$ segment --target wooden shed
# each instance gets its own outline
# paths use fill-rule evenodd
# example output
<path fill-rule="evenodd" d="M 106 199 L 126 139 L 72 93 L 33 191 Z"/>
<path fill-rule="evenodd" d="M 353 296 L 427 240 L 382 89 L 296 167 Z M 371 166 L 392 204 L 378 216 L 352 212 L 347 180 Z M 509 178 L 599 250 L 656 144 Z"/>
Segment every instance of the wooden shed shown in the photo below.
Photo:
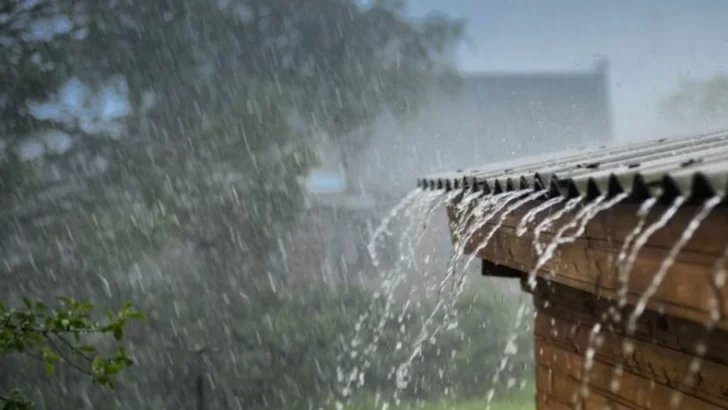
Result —
<path fill-rule="evenodd" d="M 555 156 L 498 164 L 423 178 L 417 184 L 425 190 L 443 190 L 454 243 L 464 244 L 464 252 L 482 258 L 483 275 L 520 278 L 523 290 L 533 295 L 534 330 L 538 409 L 728 409 L 728 314 L 726 276 L 728 213 L 724 200 L 728 186 L 728 131 L 688 138 L 658 140 L 564 156 Z"/>

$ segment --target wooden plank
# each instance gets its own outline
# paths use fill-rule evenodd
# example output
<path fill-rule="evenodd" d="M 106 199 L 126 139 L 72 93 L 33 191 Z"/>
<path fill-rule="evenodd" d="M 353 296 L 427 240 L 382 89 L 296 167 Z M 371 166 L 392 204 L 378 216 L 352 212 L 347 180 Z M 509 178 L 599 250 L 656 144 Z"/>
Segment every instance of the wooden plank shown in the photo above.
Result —
<path fill-rule="evenodd" d="M 590 391 L 589 395 L 584 399 L 578 398 L 577 393 L 581 387 L 580 383 L 572 378 L 558 372 L 554 372 L 554 379 L 559 391 L 551 398 L 553 402 L 572 410 L 576 409 L 583 410 L 603 410 L 607 409 L 620 410 L 641 410 L 642 408 L 632 406 L 625 402 L 603 394 L 595 390 Z M 569 398 L 571 400 L 568 405 L 562 401 Z"/>
<path fill-rule="evenodd" d="M 694 322 L 646 310 L 637 321 L 637 330 L 633 338 L 682 352 L 689 355 L 693 355 L 698 344 L 708 344 L 705 359 L 723 365 L 728 365 L 728 332 L 718 328 L 709 332 L 700 325 Z M 612 321 L 603 322 L 607 312 L 617 311 L 623 317 L 627 317 L 633 308 L 629 306 L 617 310 L 608 299 L 593 298 L 593 294 L 563 285 L 541 281 L 534 294 L 534 302 L 539 315 L 546 315 L 552 318 L 565 319 L 589 328 L 600 321 L 604 324 L 604 332 L 610 332 L 623 337 L 626 333 L 624 323 L 616 323 Z"/>
<path fill-rule="evenodd" d="M 591 392 L 587 399 L 583 402 L 584 405 L 583 410 L 639 410 L 639 408 L 630 406 L 628 404 L 622 403 L 614 399 L 601 394 L 597 392 Z"/>
<path fill-rule="evenodd" d="M 668 271 L 664 281 L 648 304 L 648 308 L 705 323 L 709 320 L 714 291 L 711 285 L 715 262 L 719 256 L 719 251 L 726 243 L 725 235 L 717 237 L 719 230 L 715 227 L 727 219 L 718 211 L 714 219 L 706 220 L 690 242 L 691 247 L 687 247 L 679 254 L 675 264 Z M 551 259 L 537 275 L 609 298 L 614 298 L 619 294 L 618 271 L 615 262 L 622 246 L 623 238 L 618 240 L 618 233 L 626 236 L 629 232 L 625 229 L 605 225 L 588 231 L 594 235 L 604 232 L 605 237 L 583 237 L 570 244 L 562 245 Z M 483 259 L 509 268 L 529 270 L 537 264 L 538 256 L 533 245 L 533 235 L 516 236 L 515 226 L 504 225 L 491 235 L 494 225 L 490 224 L 479 229 L 465 247 L 465 253 L 474 254 Z M 635 304 L 650 286 L 655 274 L 676 237 L 672 237 L 672 243 L 667 238 L 679 231 L 670 224 L 670 228 L 658 238 L 657 242 L 649 241 L 640 253 L 630 274 L 628 303 Z M 728 302 L 724 306 L 724 319 L 719 326 L 728 329 Z M 604 215 L 602 224 L 614 224 L 615 215 Z M 728 285 L 720 290 L 720 297 L 728 301 Z M 488 246 L 482 247 L 483 239 L 488 236 L 492 236 Z M 695 241 L 709 241 L 711 246 L 698 246 Z"/>
<path fill-rule="evenodd" d="M 604 396 L 629 407 L 649 409 L 670 409 L 674 391 L 671 387 L 640 376 L 625 370 L 620 377 L 621 387 L 617 393 L 611 388 L 614 371 L 614 367 L 595 359 L 589 373 L 588 383 L 589 391 Z M 540 365 L 549 368 L 552 372 L 553 395 L 561 401 L 571 399 L 578 393 L 582 383 L 584 360 L 582 356 L 562 349 L 549 343 L 543 339 L 537 337 L 536 342 L 537 359 Z M 726 409 L 690 395 L 683 395 L 680 409 L 710 410 Z"/>
<path fill-rule="evenodd" d="M 631 232 L 638 221 L 637 212 L 640 205 L 628 204 L 619 204 L 607 211 L 600 212 L 587 224 L 585 233 L 583 237 L 587 239 L 595 239 L 612 243 L 622 243 L 625 237 Z M 712 255 L 720 255 L 728 242 L 724 234 L 724 227 L 728 226 L 728 212 L 722 208 L 716 208 L 696 232 L 692 239 L 685 245 L 685 250 Z M 680 236 L 692 218 L 698 212 L 699 207 L 686 205 L 674 216 L 666 226 L 653 234 L 647 247 L 669 249 Z M 543 201 L 536 201 L 510 213 L 503 223 L 503 227 L 514 228 L 518 226 L 524 216 L 531 210 L 540 205 Z M 550 227 L 544 231 L 545 237 L 550 237 L 566 224 L 570 223 L 579 211 L 578 209 L 567 213 Z M 645 227 L 658 220 L 665 210 L 664 206 L 656 205 L 645 220 Z M 552 214 L 562 208 L 560 204 L 548 211 L 543 212 L 529 226 L 531 230 L 547 215 Z"/>
<path fill-rule="evenodd" d="M 560 402 L 556 399 L 546 394 L 538 394 L 536 397 L 536 410 L 572 410 L 573 408 L 571 405 Z"/>
<path fill-rule="evenodd" d="M 545 367 L 541 366 L 536 366 L 536 383 L 538 391 L 548 395 L 553 391 L 551 379 L 551 370 Z"/>
<path fill-rule="evenodd" d="M 571 408 L 578 408 L 582 402 L 579 396 L 579 392 L 580 386 L 576 381 L 553 369 L 551 369 L 552 366 L 548 362 L 544 364 L 552 370 L 552 383 L 553 387 L 550 395 L 557 401 L 561 403 L 568 403 Z"/>
<path fill-rule="evenodd" d="M 723 408 L 728 408 L 728 366 L 708 360 L 704 360 L 697 375 L 698 384 L 694 387 L 683 383 L 694 356 L 690 354 L 634 338 L 628 338 L 606 331 L 599 334 L 603 341 L 599 346 L 593 345 L 596 359 L 613 367 L 623 364 L 625 370 L 705 400 Z M 583 357 L 589 345 L 589 334 L 592 327 L 565 319 L 555 318 L 542 313 L 536 317 L 535 330 L 537 337 L 560 349 L 570 351 Z M 622 348 L 624 340 L 629 340 L 634 347 L 634 352 L 625 359 Z"/>

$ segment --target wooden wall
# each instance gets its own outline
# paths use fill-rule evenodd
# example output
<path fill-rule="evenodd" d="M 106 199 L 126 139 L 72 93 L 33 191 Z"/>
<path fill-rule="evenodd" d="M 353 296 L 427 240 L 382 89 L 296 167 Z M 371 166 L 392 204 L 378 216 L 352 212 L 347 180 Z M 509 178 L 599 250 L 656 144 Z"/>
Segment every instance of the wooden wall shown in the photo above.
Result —
<path fill-rule="evenodd" d="M 677 391 L 682 399 L 677 409 L 728 409 L 728 332 L 718 330 L 708 333 L 700 324 L 647 310 L 642 317 L 634 337 L 626 338 L 623 320 L 620 324 L 610 319 L 609 308 L 614 305 L 608 299 L 596 298 L 593 294 L 553 282 L 549 283 L 541 280 L 534 294 L 534 303 L 536 308 L 535 327 L 535 350 L 537 366 L 537 410 L 586 409 L 670 409 Z M 696 345 L 706 343 L 707 349 L 693 383 L 686 379 L 692 362 L 696 359 Z M 595 323 L 602 323 L 601 346 L 590 342 L 590 335 Z M 590 345 L 595 347 L 592 369 L 586 373 L 584 365 L 587 349 Z M 616 369 L 621 365 L 623 370 L 618 390 L 612 385 Z M 633 353 L 624 355 L 623 346 L 626 339 L 634 348 Z M 588 386 L 588 395 L 584 397 L 579 393 L 584 386 Z M 624 318 L 631 306 L 619 311 Z"/>
<path fill-rule="evenodd" d="M 717 281 L 716 262 L 722 262 L 728 240 L 728 207 L 717 207 L 680 251 L 638 322 L 637 331 L 629 337 L 625 332 L 627 320 L 635 305 L 650 286 L 667 255 L 702 207 L 698 204 L 685 205 L 665 226 L 654 233 L 638 254 L 628 279 L 627 305 L 620 308 L 616 297 L 622 284 L 617 280 L 621 270 L 616 262 L 626 240 L 638 222 L 637 211 L 639 205 L 623 204 L 599 214 L 587 225 L 584 233 L 572 242 L 561 245 L 553 257 L 537 272 L 538 286 L 533 290 L 535 309 L 535 349 L 537 366 L 538 410 L 585 409 L 728 409 L 728 302 L 728 284 Z M 492 267 L 497 265 L 521 272 L 524 279 L 538 261 L 532 230 L 518 237 L 516 228 L 524 215 L 538 202 L 509 213 L 495 231 L 498 217 L 479 229 L 465 246 L 465 254 L 475 254 Z M 561 228 L 572 221 L 577 209 L 556 222 L 540 236 L 540 244 L 548 244 Z M 665 205 L 657 205 L 645 221 L 646 228 L 659 219 L 666 210 Z M 451 220 L 458 221 L 453 206 L 448 209 Z M 459 240 L 458 235 L 471 229 L 452 232 L 454 242 Z M 594 347 L 592 360 L 587 359 L 590 345 Z M 592 332 L 596 323 L 602 325 L 599 333 Z M 701 366 L 691 373 L 689 369 L 699 362 Z M 698 354 L 699 346 L 705 346 L 704 352 Z M 484 248 L 483 240 L 492 237 Z M 586 371 L 588 361 L 593 366 Z M 535 222 L 543 220 L 543 214 Z"/>
<path fill-rule="evenodd" d="M 714 210 L 685 245 L 668 271 L 664 281 L 647 303 L 651 309 L 702 323 L 709 323 L 714 303 L 728 301 L 728 285 L 724 284 L 719 290 L 713 285 L 717 262 L 722 257 L 728 244 L 728 208 L 720 207 Z M 637 213 L 638 205 L 622 204 L 600 213 L 586 225 L 585 233 L 572 243 L 560 245 L 554 257 L 536 274 L 559 283 L 590 292 L 599 297 L 615 298 L 621 286 L 618 281 L 619 269 L 615 263 L 625 240 L 638 222 Z M 531 230 L 520 236 L 516 235 L 516 228 L 526 212 L 540 203 L 536 202 L 510 213 L 485 247 L 480 246 L 484 238 L 488 236 L 499 218 L 492 218 L 490 223 L 480 228 L 465 247 L 465 254 L 477 253 L 479 258 L 528 273 L 536 264 L 538 257 L 533 245 L 534 236 Z M 627 298 L 629 303 L 636 304 L 651 284 L 662 262 L 700 208 L 694 205 L 685 205 L 665 227 L 656 231 L 641 250 L 630 274 Z M 548 244 L 559 229 L 572 221 L 578 209 L 558 220 L 540 236 L 540 243 Z M 667 208 L 663 206 L 656 206 L 645 221 L 645 227 L 658 220 Z M 728 303 L 722 303 L 721 317 L 716 325 L 728 331 Z M 454 209 L 449 207 L 450 219 L 455 219 Z M 453 240 L 458 242 L 457 232 L 453 232 Z M 542 220 L 545 215 L 537 217 L 536 223 Z"/>

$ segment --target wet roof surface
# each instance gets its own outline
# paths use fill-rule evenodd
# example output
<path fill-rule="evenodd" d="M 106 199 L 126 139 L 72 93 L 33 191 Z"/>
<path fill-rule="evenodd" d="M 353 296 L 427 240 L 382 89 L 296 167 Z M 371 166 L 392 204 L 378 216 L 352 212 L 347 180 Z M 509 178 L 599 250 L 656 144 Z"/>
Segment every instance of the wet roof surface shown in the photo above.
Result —
<path fill-rule="evenodd" d="M 728 130 L 686 138 L 661 139 L 576 153 L 558 154 L 490 164 L 482 167 L 426 176 L 418 180 L 418 186 L 427 189 L 473 189 L 491 193 L 530 189 L 536 190 L 549 189 L 550 194 L 572 197 L 583 195 L 594 197 L 604 194 L 611 196 L 627 191 L 635 197 L 687 196 L 694 198 L 703 198 L 715 195 L 725 197 L 728 186 Z"/>

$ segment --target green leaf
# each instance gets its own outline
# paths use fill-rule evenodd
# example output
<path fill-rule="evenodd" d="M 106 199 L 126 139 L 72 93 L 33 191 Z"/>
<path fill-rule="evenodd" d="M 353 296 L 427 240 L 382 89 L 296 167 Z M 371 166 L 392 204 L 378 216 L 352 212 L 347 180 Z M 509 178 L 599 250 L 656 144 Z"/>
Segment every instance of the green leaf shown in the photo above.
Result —
<path fill-rule="evenodd" d="M 48 310 L 48 306 L 45 304 L 41 302 L 37 302 L 35 305 L 35 310 L 41 312 L 47 311 Z"/>
<path fill-rule="evenodd" d="M 72 306 L 74 302 L 73 299 L 70 298 L 65 296 L 60 296 L 56 298 L 56 299 L 65 305 L 70 306 Z"/>
<path fill-rule="evenodd" d="M 93 353 L 97 352 L 97 348 L 95 346 L 91 345 L 81 345 L 77 348 L 81 351 L 86 352 Z"/>
<path fill-rule="evenodd" d="M 92 369 L 93 373 L 98 374 L 102 372 L 105 367 L 106 361 L 102 356 L 98 356 L 93 359 L 92 364 Z"/>
<path fill-rule="evenodd" d="M 127 317 L 132 319 L 139 320 L 146 320 L 146 315 L 140 312 L 133 311 L 126 314 Z"/>
<path fill-rule="evenodd" d="M 56 360 L 59 358 L 57 354 L 48 348 L 46 347 L 45 347 L 41 349 L 41 351 L 43 359 L 49 362 Z"/>
<path fill-rule="evenodd" d="M 118 325 L 113 328 L 113 334 L 114 338 L 118 341 L 122 339 L 123 337 L 123 326 L 119 325 Z"/>
<path fill-rule="evenodd" d="M 33 309 L 33 305 L 29 298 L 25 297 L 22 298 L 22 299 L 27 309 L 31 310 Z"/>
<path fill-rule="evenodd" d="M 85 302 L 77 302 L 73 304 L 73 309 L 79 311 L 88 311 L 94 309 L 95 305 L 91 303 Z"/>
<path fill-rule="evenodd" d="M 110 375 L 114 375 L 118 373 L 122 370 L 123 366 L 122 363 L 116 361 L 112 361 L 114 362 L 109 363 L 106 368 L 106 373 Z"/>
<path fill-rule="evenodd" d="M 48 361 L 45 364 L 46 375 L 49 376 L 47 377 L 53 376 L 55 368 L 53 363 Z"/>
<path fill-rule="evenodd" d="M 96 350 L 97 352 L 96 346 L 90 345 L 82 345 L 78 347 L 78 350 L 83 351 L 81 352 L 96 353 Z"/>
<path fill-rule="evenodd" d="M 132 307 L 133 307 L 132 303 L 128 302 L 125 302 L 121 309 L 121 316 L 125 316 L 130 312 L 132 311 Z"/>

